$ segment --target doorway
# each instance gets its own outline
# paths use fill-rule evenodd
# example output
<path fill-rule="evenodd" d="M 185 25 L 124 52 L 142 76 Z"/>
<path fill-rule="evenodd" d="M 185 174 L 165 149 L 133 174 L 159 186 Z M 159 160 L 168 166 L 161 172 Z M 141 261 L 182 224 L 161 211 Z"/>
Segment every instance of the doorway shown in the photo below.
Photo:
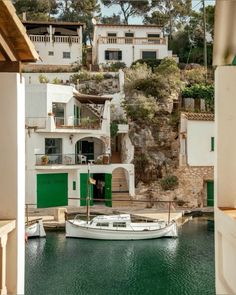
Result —
<path fill-rule="evenodd" d="M 103 205 L 105 202 L 105 174 L 103 173 L 96 173 L 98 174 L 93 174 L 93 178 L 96 182 L 96 184 L 94 186 L 93 195 L 94 203 L 98 205 Z M 100 200 L 95 200 L 98 199 Z"/>

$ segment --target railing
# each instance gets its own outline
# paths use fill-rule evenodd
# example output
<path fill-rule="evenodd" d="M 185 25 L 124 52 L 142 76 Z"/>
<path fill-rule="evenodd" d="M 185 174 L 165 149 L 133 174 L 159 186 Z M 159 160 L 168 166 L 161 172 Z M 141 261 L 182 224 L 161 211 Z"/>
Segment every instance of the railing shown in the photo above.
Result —
<path fill-rule="evenodd" d="M 100 44 L 124 44 L 143 45 L 149 45 L 156 44 L 165 45 L 166 43 L 166 39 L 164 38 L 153 38 L 141 37 L 137 38 L 125 37 L 99 37 L 98 42 Z"/>
<path fill-rule="evenodd" d="M 87 117 L 83 118 L 75 118 L 72 116 L 70 117 L 65 118 L 63 117 L 54 117 L 55 124 L 56 128 L 66 128 L 85 129 L 100 129 L 101 127 L 101 123 L 99 119 L 97 118 L 91 118 Z"/>
<path fill-rule="evenodd" d="M 53 41 L 51 42 L 58 43 L 79 43 L 80 39 L 78 36 L 52 36 L 52 38 L 51 40 L 49 35 L 29 35 L 31 41 L 34 42 L 43 42 L 47 43 Z"/>
<path fill-rule="evenodd" d="M 88 163 L 101 165 L 102 164 L 109 164 L 110 160 L 108 155 L 103 155 L 102 159 L 100 158 L 101 156 L 100 156 L 95 160 L 93 160 L 94 154 L 84 153 L 83 155 L 79 154 L 62 154 L 58 153 L 60 154 L 47 154 L 49 155 L 43 154 L 36 154 L 36 165 L 39 166 L 45 165 L 49 166 L 54 165 L 75 165 L 86 164 Z"/>
<path fill-rule="evenodd" d="M 8 235 L 11 231 L 15 229 L 16 224 L 15 220 L 0 220 L 0 294 L 8 294 L 7 287 L 7 277 L 6 279 L 7 272 L 7 268 L 9 261 L 7 264 L 7 256 L 6 258 L 7 251 L 7 247 Z M 12 236 L 9 236 L 9 240 L 10 238 Z"/>

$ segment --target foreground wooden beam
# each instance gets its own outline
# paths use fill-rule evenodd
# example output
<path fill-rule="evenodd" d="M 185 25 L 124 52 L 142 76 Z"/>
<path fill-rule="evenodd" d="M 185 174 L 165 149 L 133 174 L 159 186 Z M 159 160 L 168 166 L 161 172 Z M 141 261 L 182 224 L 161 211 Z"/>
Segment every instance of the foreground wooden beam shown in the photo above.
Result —
<path fill-rule="evenodd" d="M 20 73 L 21 71 L 22 66 L 21 62 L 17 61 L 14 62 L 10 61 L 0 61 L 0 72 L 6 72 L 10 73 L 11 72 Z"/>

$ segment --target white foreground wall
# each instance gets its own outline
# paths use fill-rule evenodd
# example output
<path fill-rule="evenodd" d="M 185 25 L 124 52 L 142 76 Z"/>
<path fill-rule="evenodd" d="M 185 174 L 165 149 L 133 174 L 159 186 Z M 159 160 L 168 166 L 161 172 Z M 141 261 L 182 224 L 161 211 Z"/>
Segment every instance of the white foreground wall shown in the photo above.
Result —
<path fill-rule="evenodd" d="M 1 142 L 0 147 L 0 161 L 1 165 L 0 174 L 0 219 L 16 219 L 16 229 L 11 232 L 8 236 L 7 249 L 7 282 L 8 294 L 24 294 L 24 271 L 25 245 L 24 241 L 25 223 L 24 211 L 25 199 L 25 152 L 24 119 L 25 107 L 24 103 L 25 99 L 24 81 L 19 74 L 13 73 L 0 73 L 0 100 L 1 104 L 0 127 Z"/>
<path fill-rule="evenodd" d="M 216 71 L 215 82 L 216 88 L 216 150 L 217 154 L 215 180 L 215 257 L 216 279 L 216 294 L 236 294 L 236 277 L 235 273 L 236 259 L 236 178 L 235 180 L 236 172 L 236 117 L 235 113 L 236 105 L 236 66 L 219 66 Z"/>

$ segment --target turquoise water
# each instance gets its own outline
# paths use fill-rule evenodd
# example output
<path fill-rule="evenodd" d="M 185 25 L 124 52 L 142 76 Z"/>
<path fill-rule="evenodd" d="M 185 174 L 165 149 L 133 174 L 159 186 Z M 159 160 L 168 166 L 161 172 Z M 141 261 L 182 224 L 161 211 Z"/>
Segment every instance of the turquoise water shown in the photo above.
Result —
<path fill-rule="evenodd" d="M 208 226 L 207 222 L 200 219 L 194 219 L 180 228 L 178 239 L 161 239 L 142 241 L 102 241 L 75 239 L 66 239 L 64 233 L 52 232 L 47 232 L 47 238 L 30 240 L 26 246 L 26 294 L 41 295 L 65 295 L 78 295 L 82 294 L 113 295 L 120 294 L 135 295 L 154 294 L 163 295 L 167 294 L 180 295 L 211 295 L 215 294 L 214 279 L 214 235 L 212 228 Z"/>

